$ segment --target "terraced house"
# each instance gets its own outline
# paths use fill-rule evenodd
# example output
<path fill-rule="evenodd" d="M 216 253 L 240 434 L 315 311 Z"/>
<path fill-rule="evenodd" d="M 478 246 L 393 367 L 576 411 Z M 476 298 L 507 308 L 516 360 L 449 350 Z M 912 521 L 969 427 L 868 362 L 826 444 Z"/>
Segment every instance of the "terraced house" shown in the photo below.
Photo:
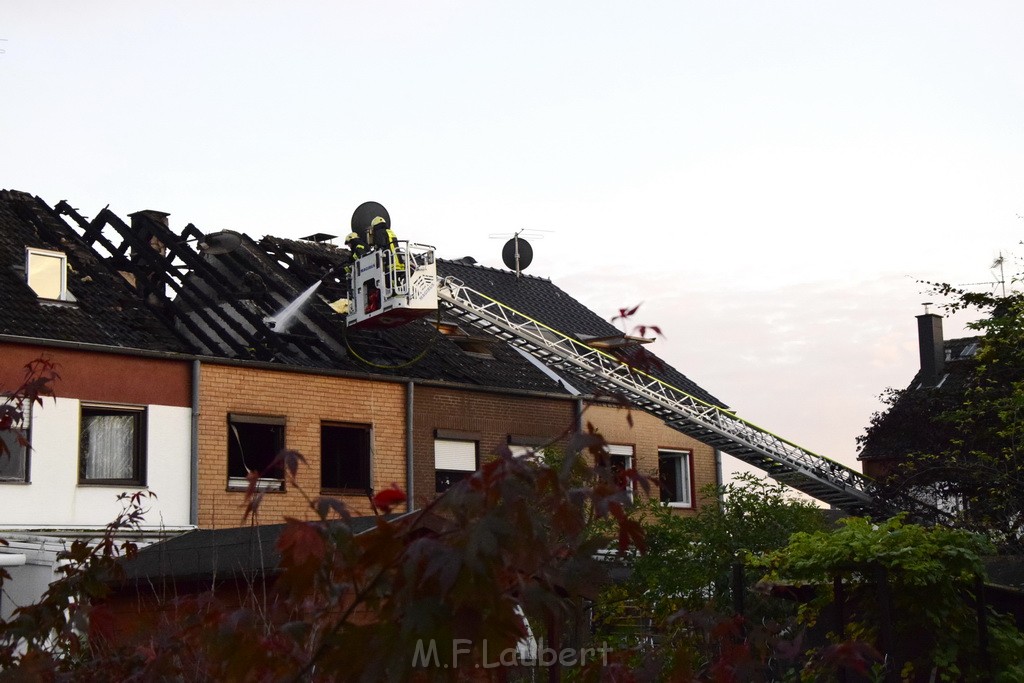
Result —
<path fill-rule="evenodd" d="M 511 340 L 445 308 L 397 327 L 352 329 L 331 305 L 345 297 L 347 251 L 320 234 L 297 240 L 197 228 L 193 223 L 173 231 L 169 214 L 145 209 L 123 219 L 106 208 L 89 217 L 63 201 L 51 205 L 24 192 L 0 191 L 0 245 L 7 264 L 0 279 L 4 304 L 0 317 L 3 388 L 17 387 L 24 364 L 42 355 L 59 364 L 58 399 L 34 409 L 26 429 L 30 446 L 0 465 L 0 531 L 14 542 L 6 551 L 14 580 L 5 590 L 4 612 L 36 595 L 52 577 L 54 551 L 76 533 L 92 533 L 116 514 L 120 491 L 156 492 L 141 541 L 194 529 L 222 529 L 241 525 L 248 476 L 255 471 L 265 497 L 258 522 L 264 525 L 311 515 L 306 497 L 326 494 L 341 497 L 355 514 L 369 514 L 371 492 L 395 484 L 409 492 L 412 506 L 446 489 L 504 447 L 515 453 L 564 446 L 569 434 L 589 424 L 607 439 L 614 463 L 661 479 L 661 499 L 688 515 L 702 503 L 695 492 L 718 479 L 717 451 L 648 413 L 626 408 L 595 384 L 560 372 L 557 365 L 530 355 Z M 480 266 L 470 258 L 436 262 L 438 278 L 453 278 L 556 331 L 640 368 L 712 406 L 723 404 L 649 351 L 648 340 L 629 337 L 546 279 Z M 294 486 L 272 462 L 282 448 L 304 455 Z M 308 297 L 286 325 L 278 325 L 273 316 L 301 297 Z"/>

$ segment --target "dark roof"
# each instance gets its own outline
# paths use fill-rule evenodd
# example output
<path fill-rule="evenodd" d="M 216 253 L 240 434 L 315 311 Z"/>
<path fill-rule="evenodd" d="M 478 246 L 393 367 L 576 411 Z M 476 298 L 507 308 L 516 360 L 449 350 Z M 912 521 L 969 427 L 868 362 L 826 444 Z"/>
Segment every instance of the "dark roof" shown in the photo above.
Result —
<path fill-rule="evenodd" d="M 593 338 L 624 337 L 620 330 L 548 280 L 523 274 L 517 277 L 515 272 L 452 261 L 441 260 L 439 264 L 439 276 L 456 277 L 469 287 L 485 294 L 557 331 L 583 341 Z M 620 359 L 708 403 L 725 407 L 722 402 L 677 370 L 661 360 L 642 344 L 631 344 L 610 352 Z"/>
<path fill-rule="evenodd" d="M 148 308 L 125 279 L 82 240 L 53 210 L 40 200 L 23 192 L 0 190 L 0 298 L 3 302 L 3 311 L 0 315 L 0 334 L 40 339 L 87 343 L 115 347 L 177 352 L 189 352 L 189 347 L 161 318 Z M 75 301 L 59 302 L 40 299 L 27 284 L 25 270 L 26 246 L 66 253 L 68 263 L 67 288 Z"/>
<path fill-rule="evenodd" d="M 510 346 L 474 329 L 452 335 L 441 334 L 437 328 L 444 311 L 396 328 L 381 330 L 350 330 L 328 304 L 346 291 L 338 276 L 324 277 L 349 257 L 346 249 L 330 243 L 267 237 L 256 240 L 242 233 L 233 236 L 231 251 L 201 250 L 208 235 L 190 223 L 179 234 L 170 230 L 163 212 L 147 211 L 133 213 L 130 224 L 106 208 L 89 221 L 63 200 L 52 209 L 38 199 L 22 193 L 5 193 L 2 209 L 5 254 L 12 265 L 23 263 L 26 243 L 68 252 L 74 276 L 71 288 L 80 303 L 64 306 L 42 304 L 10 268 L 4 287 L 18 290 L 19 302 L 10 311 L 7 333 L 163 350 L 191 350 L 200 355 L 408 379 L 437 380 L 484 388 L 569 394 L 561 383 Z M 459 261 L 438 261 L 438 277 L 451 277 L 563 333 L 579 338 L 625 338 L 617 328 L 546 279 Z M 706 402 L 723 404 L 641 345 L 627 343 L 609 352 Z M 284 333 L 267 324 L 266 320 L 324 279 L 302 308 L 294 323 Z M 569 378 L 569 383 L 586 392 L 591 388 Z M 137 292 L 119 272 L 139 283 Z M 60 311 L 60 317 L 49 315 L 51 307 Z"/>
<path fill-rule="evenodd" d="M 134 558 L 122 561 L 126 580 L 167 578 L 190 579 L 214 576 L 228 577 L 247 576 L 256 571 L 270 572 L 277 568 L 281 558 L 276 545 L 286 523 L 211 530 L 195 530 L 156 543 L 141 549 Z M 376 517 L 354 517 L 348 525 L 353 534 L 358 534 L 375 527 Z"/>
<path fill-rule="evenodd" d="M 950 436 L 945 430 L 931 419 L 945 410 L 960 404 L 966 387 L 970 380 L 974 358 L 979 348 L 981 336 L 944 340 L 945 360 L 943 372 L 935 386 L 926 386 L 922 370 L 917 372 L 907 387 L 899 393 L 895 402 L 869 426 L 867 434 L 860 439 L 859 460 L 882 460 L 896 458 L 908 453 L 927 453 L 940 452 Z"/>

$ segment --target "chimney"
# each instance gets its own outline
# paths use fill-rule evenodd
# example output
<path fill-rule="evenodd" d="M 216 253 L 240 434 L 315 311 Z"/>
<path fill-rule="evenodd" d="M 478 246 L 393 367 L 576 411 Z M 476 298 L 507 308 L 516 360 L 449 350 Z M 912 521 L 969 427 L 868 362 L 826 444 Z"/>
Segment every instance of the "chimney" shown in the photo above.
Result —
<path fill-rule="evenodd" d="M 927 304 L 925 304 L 925 313 L 916 317 L 918 322 L 918 328 L 921 376 L 923 386 L 933 387 L 938 384 L 944 372 L 945 356 L 942 328 L 942 317 L 936 314 L 928 313 Z"/>
<path fill-rule="evenodd" d="M 159 260 L 156 264 L 152 263 L 157 257 L 143 248 L 131 247 L 130 256 L 135 272 L 124 275 L 133 285 L 140 297 L 151 305 L 159 305 L 166 294 L 166 264 L 163 259 L 167 254 L 167 247 L 160 237 L 169 232 L 168 213 L 154 210 L 144 210 L 130 214 L 132 231 L 137 238 L 148 244 L 149 248 L 158 255 Z"/>
<path fill-rule="evenodd" d="M 131 227 L 135 235 L 148 242 L 150 246 L 162 256 L 166 255 L 166 246 L 154 233 L 154 227 L 169 229 L 169 213 L 153 210 L 143 210 L 128 215 L 131 219 Z"/>

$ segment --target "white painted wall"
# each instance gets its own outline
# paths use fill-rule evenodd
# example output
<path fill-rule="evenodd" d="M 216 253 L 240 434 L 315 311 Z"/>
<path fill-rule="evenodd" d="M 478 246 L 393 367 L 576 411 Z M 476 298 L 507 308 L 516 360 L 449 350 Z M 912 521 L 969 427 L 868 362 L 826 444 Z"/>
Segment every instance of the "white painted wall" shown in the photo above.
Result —
<path fill-rule="evenodd" d="M 185 526 L 189 524 L 191 408 L 157 405 L 147 405 L 146 487 L 102 486 L 82 486 L 78 485 L 79 429 L 80 401 L 64 398 L 56 401 L 46 400 L 43 406 L 34 405 L 32 415 L 30 473 L 30 484 L 0 484 L 0 537 L 5 529 L 68 529 L 105 526 L 123 509 L 117 498 L 119 493 L 149 490 L 158 496 L 149 503 L 150 511 L 143 522 L 146 528 Z"/>

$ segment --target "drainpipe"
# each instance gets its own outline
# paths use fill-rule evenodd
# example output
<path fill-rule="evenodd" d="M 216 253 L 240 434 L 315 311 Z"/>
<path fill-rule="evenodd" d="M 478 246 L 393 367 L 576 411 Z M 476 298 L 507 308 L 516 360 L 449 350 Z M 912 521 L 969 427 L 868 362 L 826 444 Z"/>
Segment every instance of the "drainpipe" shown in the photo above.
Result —
<path fill-rule="evenodd" d="M 722 451 L 716 448 L 714 452 L 716 472 L 716 488 L 719 492 L 718 497 L 720 507 L 724 502 L 724 500 L 721 492 L 721 488 L 723 485 L 723 462 Z"/>
<path fill-rule="evenodd" d="M 200 362 L 197 358 L 192 364 L 192 381 L 191 394 L 192 408 L 190 458 L 190 494 L 189 523 L 198 526 L 198 456 L 199 408 Z"/>
<path fill-rule="evenodd" d="M 574 431 L 579 432 L 583 432 L 583 421 L 584 407 L 583 400 L 578 398 L 576 401 L 576 407 L 575 418 Z"/>
<path fill-rule="evenodd" d="M 415 510 L 414 503 L 414 458 L 413 454 L 414 442 L 413 428 L 414 410 L 414 382 L 410 381 L 407 383 L 406 404 L 406 476 L 407 511 L 411 511 Z"/>

